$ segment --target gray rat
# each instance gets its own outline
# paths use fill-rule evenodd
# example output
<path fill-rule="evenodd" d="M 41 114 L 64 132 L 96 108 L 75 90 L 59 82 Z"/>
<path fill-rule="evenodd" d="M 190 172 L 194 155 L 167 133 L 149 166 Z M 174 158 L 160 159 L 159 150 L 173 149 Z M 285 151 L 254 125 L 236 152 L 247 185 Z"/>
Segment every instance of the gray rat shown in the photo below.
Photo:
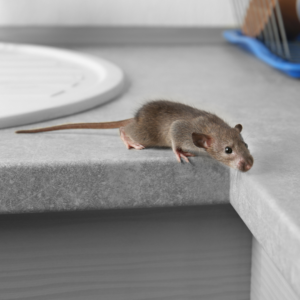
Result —
<path fill-rule="evenodd" d="M 165 100 L 157 100 L 146 103 L 138 110 L 133 118 L 125 120 L 113 122 L 68 124 L 36 129 L 15 131 L 18 133 L 33 133 L 57 130 L 82 128 L 91 129 L 100 129 L 119 128 L 121 138 L 128 149 L 133 148 L 139 150 L 150 147 L 171 147 L 178 161 L 181 162 L 181 158 L 189 163 L 188 157 L 194 156 L 200 149 L 204 149 L 210 156 L 228 166 L 239 170 L 243 172 L 250 170 L 253 165 L 254 160 L 248 149 L 247 145 L 240 134 L 242 130 L 242 125 L 238 124 L 233 128 L 229 126 L 226 122 L 214 114 L 179 103 Z"/>

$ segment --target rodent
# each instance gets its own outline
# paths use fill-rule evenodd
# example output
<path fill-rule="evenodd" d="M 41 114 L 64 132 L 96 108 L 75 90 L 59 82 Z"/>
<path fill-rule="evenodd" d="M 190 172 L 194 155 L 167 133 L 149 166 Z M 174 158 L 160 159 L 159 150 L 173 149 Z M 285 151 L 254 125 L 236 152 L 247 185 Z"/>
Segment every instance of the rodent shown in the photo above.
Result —
<path fill-rule="evenodd" d="M 253 158 L 249 151 L 248 146 L 244 141 L 241 135 L 242 125 L 238 124 L 232 128 L 223 120 L 214 114 L 180 103 L 163 100 L 157 100 L 146 103 L 138 110 L 133 118 L 114 122 L 92 123 L 84 123 L 68 124 L 29 130 L 20 130 L 15 133 L 34 133 L 57 130 L 82 128 L 91 129 L 104 129 L 119 128 L 121 138 L 128 149 L 133 148 L 139 150 L 150 147 L 171 147 L 178 161 L 184 160 L 189 163 L 188 157 L 195 156 L 196 153 L 203 149 L 213 158 L 228 166 L 239 170 L 243 172 L 250 170 L 254 162 Z"/>

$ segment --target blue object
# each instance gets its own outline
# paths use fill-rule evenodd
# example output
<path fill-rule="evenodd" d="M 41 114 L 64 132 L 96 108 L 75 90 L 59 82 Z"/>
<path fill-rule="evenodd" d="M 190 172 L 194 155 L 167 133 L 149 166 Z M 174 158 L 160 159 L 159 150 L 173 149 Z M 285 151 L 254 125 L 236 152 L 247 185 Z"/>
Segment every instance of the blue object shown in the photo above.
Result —
<path fill-rule="evenodd" d="M 274 54 L 262 43 L 258 40 L 244 35 L 238 30 L 228 30 L 223 33 L 224 38 L 228 41 L 239 46 L 248 50 L 261 60 L 273 67 L 287 74 L 292 77 L 296 78 L 300 78 L 300 63 L 295 63 L 289 62 L 279 57 Z"/>

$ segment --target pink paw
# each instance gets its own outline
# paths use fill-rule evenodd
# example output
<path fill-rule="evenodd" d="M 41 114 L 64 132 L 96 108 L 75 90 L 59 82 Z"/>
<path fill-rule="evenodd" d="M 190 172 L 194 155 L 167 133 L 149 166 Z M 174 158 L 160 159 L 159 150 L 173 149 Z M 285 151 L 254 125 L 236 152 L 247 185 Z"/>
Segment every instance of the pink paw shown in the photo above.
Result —
<path fill-rule="evenodd" d="M 189 152 L 185 152 L 180 149 L 175 149 L 177 150 L 173 150 L 177 159 L 178 162 L 181 162 L 181 158 L 185 160 L 188 164 L 189 162 L 189 161 L 187 157 L 191 157 L 195 156 L 195 155 Z"/>
<path fill-rule="evenodd" d="M 124 143 L 127 148 L 128 149 L 129 149 L 133 148 L 137 150 L 141 150 L 145 148 L 144 146 L 138 143 L 133 142 L 130 138 L 126 136 L 125 132 L 123 127 L 120 127 L 120 136 Z"/>

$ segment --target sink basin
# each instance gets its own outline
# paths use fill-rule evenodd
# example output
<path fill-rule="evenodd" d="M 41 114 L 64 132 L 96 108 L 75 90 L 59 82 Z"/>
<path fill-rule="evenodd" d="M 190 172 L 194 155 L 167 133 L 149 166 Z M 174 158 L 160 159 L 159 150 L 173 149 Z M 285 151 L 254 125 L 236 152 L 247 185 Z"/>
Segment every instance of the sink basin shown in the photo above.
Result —
<path fill-rule="evenodd" d="M 124 76 L 121 69 L 109 61 L 96 57 L 86 55 L 71 51 L 41 46 L 2 43 L 0 46 L 0 128 L 4 128 L 9 127 L 28 124 L 71 114 L 94 107 L 115 97 L 122 91 L 124 83 Z"/>

